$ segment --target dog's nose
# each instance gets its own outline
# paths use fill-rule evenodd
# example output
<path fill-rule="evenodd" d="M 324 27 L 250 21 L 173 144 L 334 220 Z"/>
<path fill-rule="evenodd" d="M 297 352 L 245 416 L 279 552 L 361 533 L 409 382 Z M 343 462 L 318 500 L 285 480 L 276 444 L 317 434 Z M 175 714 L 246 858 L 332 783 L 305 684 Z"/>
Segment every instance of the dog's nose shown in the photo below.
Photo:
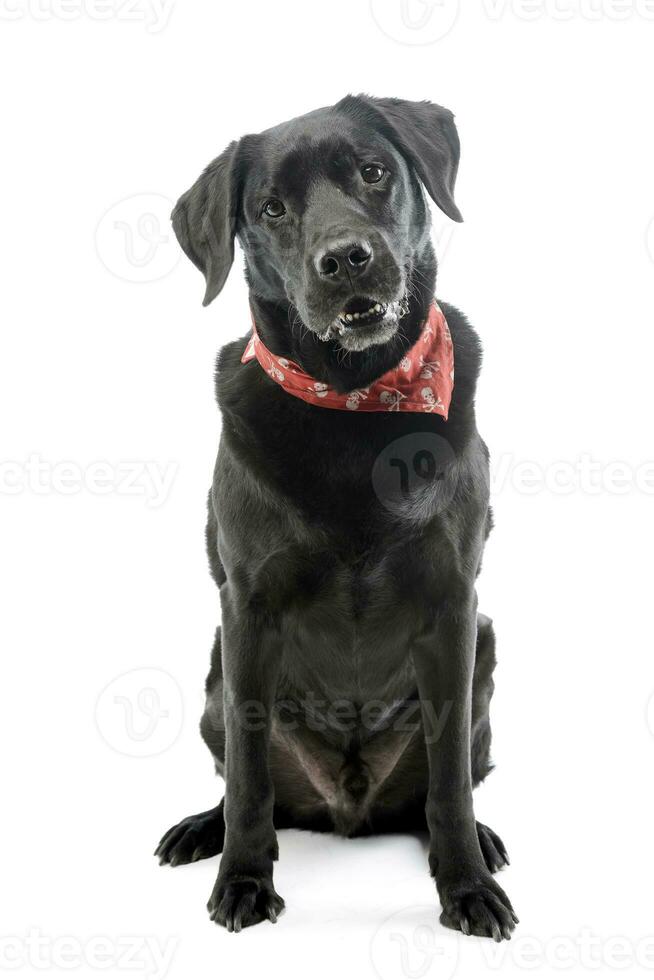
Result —
<path fill-rule="evenodd" d="M 361 273 L 367 268 L 373 256 L 372 247 L 368 241 L 362 239 L 358 241 L 337 242 L 332 243 L 325 249 L 319 251 L 315 258 L 315 266 L 318 273 L 322 278 L 336 281 L 347 277 L 352 278 Z"/>

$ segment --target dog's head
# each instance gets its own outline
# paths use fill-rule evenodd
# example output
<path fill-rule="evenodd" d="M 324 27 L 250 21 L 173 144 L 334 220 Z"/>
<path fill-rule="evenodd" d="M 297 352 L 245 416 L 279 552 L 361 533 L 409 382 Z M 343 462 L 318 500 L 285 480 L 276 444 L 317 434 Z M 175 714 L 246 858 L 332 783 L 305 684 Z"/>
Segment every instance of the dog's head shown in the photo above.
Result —
<path fill-rule="evenodd" d="M 431 103 L 349 96 L 334 106 L 322 109 L 231 144 L 180 199 L 173 212 L 173 225 L 181 247 L 206 277 L 205 306 L 221 291 L 233 261 L 235 236 L 244 250 L 248 283 L 255 297 L 295 310 L 288 322 L 299 321 L 323 341 L 337 340 L 340 347 L 357 352 L 393 338 L 406 308 L 416 266 L 428 243 L 429 213 L 422 187 L 452 220 L 463 220 L 452 196 L 459 159 L 459 141 L 451 112 Z"/>

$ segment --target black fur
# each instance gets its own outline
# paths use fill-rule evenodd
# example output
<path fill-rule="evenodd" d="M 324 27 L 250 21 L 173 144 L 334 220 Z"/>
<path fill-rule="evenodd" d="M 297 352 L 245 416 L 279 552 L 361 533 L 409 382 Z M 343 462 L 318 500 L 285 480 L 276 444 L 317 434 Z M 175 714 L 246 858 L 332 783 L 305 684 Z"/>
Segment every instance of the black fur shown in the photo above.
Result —
<path fill-rule="evenodd" d="M 217 361 L 216 390 L 224 425 L 209 503 L 207 542 L 211 570 L 220 590 L 223 622 L 216 635 L 201 731 L 227 787 L 225 798 L 215 809 L 188 818 L 165 834 L 156 852 L 163 863 L 179 864 L 222 852 L 220 872 L 208 906 L 212 919 L 234 930 L 277 915 L 284 906 L 271 881 L 277 850 L 275 827 L 300 827 L 352 835 L 415 828 L 430 831 L 430 868 L 437 881 L 444 924 L 479 935 L 508 938 L 516 920 L 508 898 L 491 875 L 508 860 L 500 838 L 473 818 L 472 789 L 491 769 L 489 710 L 495 654 L 492 622 L 477 612 L 475 584 L 490 523 L 487 452 L 475 426 L 474 398 L 481 353 L 476 335 L 460 311 L 442 302 L 455 346 L 455 384 L 448 422 L 435 414 L 359 413 L 317 408 L 289 395 L 255 362 L 240 363 L 247 338 L 223 348 Z M 230 145 L 180 200 L 173 214 L 174 227 L 185 251 L 206 276 L 205 304 L 219 294 L 232 262 L 234 234 L 243 246 L 252 307 L 261 337 L 272 352 L 295 359 L 314 376 L 345 392 L 366 385 L 398 362 L 417 338 L 435 290 L 436 269 L 423 186 L 452 219 L 461 220 L 453 196 L 459 149 L 452 115 L 438 106 L 359 96 Z M 390 442 L 404 437 L 413 448 L 435 433 L 449 448 L 435 480 L 411 491 L 401 508 L 390 508 L 376 495 L 371 477 L 375 461 Z M 340 309 L 355 296 L 408 301 L 408 314 L 325 338 Z M 353 243 L 364 243 L 371 256 L 365 268 L 325 278 L 319 257 L 334 254 L 341 260 Z M 385 170 L 374 185 L 362 179 L 362 167 L 372 162 Z M 271 197 L 287 209 L 280 218 L 262 210 Z"/>

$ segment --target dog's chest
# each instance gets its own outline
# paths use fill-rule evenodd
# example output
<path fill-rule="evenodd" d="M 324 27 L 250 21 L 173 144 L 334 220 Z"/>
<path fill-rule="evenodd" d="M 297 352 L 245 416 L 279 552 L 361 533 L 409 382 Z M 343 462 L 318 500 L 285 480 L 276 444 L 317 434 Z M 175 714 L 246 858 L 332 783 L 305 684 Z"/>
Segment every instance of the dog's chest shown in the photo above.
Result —
<path fill-rule="evenodd" d="M 318 691 L 333 701 L 339 698 L 356 703 L 378 698 L 386 702 L 406 696 L 413 688 L 413 676 L 409 654 L 412 637 L 422 617 L 423 596 L 427 596 L 426 583 L 411 562 L 410 550 L 397 549 L 390 555 L 381 555 L 364 563 L 349 563 L 324 554 L 326 570 L 318 592 L 290 605 L 284 616 L 285 658 L 285 674 L 293 688 L 302 691 Z"/>

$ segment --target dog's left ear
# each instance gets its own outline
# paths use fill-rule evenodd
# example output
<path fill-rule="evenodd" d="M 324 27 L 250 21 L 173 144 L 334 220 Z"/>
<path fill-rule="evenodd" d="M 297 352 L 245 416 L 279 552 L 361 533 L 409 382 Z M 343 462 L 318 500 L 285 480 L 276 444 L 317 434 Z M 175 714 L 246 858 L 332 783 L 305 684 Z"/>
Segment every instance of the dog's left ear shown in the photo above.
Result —
<path fill-rule="evenodd" d="M 171 217 L 174 230 L 180 244 L 186 254 L 205 276 L 206 288 L 203 305 L 208 306 L 222 290 L 233 262 L 234 254 L 234 241 L 238 203 L 238 192 L 235 173 L 238 142 L 232 142 L 222 154 L 210 163 L 189 190 L 181 196 L 174 208 Z"/>
<path fill-rule="evenodd" d="M 370 122 L 389 139 L 413 166 L 432 199 L 448 217 L 457 222 L 464 221 L 453 196 L 460 155 L 460 145 L 453 114 L 450 110 L 429 102 L 417 102 L 393 98 L 377 98 L 362 95 L 346 97 L 335 107 Z"/>

